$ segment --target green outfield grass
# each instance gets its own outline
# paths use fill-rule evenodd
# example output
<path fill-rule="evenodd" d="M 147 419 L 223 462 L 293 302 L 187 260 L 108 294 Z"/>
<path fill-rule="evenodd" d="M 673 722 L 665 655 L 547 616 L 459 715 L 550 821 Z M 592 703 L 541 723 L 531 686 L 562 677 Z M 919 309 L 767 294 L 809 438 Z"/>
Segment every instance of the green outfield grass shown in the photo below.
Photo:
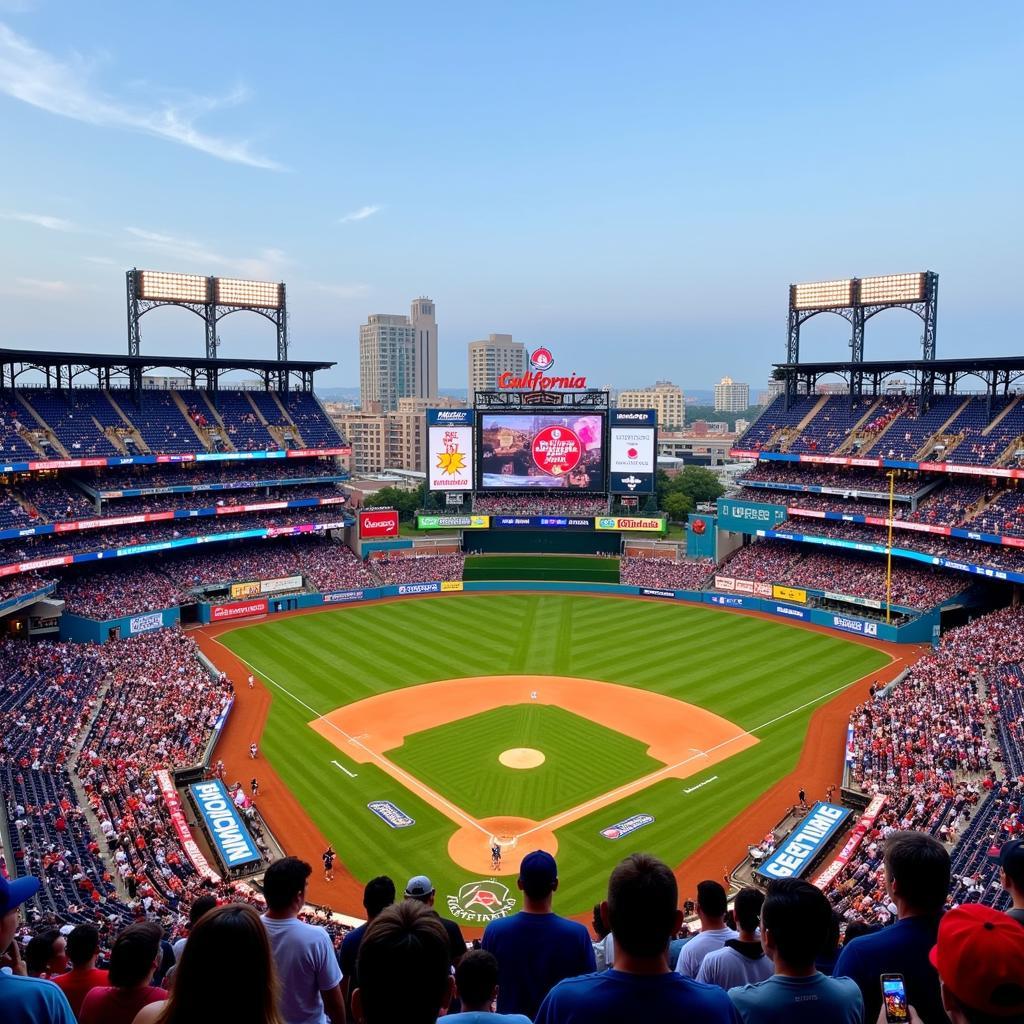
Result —
<path fill-rule="evenodd" d="M 886 655 L 861 644 L 777 622 L 692 605 L 570 595 L 468 595 L 355 606 L 244 626 L 220 638 L 266 680 L 274 696 L 261 748 L 360 881 L 386 871 L 400 883 L 416 873 L 428 873 L 437 887 L 441 911 L 446 896 L 474 878 L 447 858 L 447 843 L 456 828 L 450 820 L 372 764 L 357 764 L 307 726 L 309 721 L 338 707 L 392 689 L 453 677 L 513 674 L 568 675 L 647 688 L 706 708 L 755 733 L 761 743 L 686 780 L 668 780 L 559 830 L 561 881 L 557 906 L 565 913 L 583 912 L 602 896 L 610 868 L 630 850 L 646 849 L 676 865 L 793 767 L 804 742 L 808 719 L 818 701 L 887 663 Z M 518 814 L 529 798 L 530 773 L 508 769 L 508 780 L 482 762 L 469 737 L 452 724 L 449 745 L 433 743 L 437 763 L 425 764 L 415 736 L 406 740 L 409 748 L 425 781 L 446 774 L 444 792 L 465 791 L 464 800 L 495 814 Z M 618 736 L 573 719 L 546 741 L 545 754 L 575 755 L 583 778 L 600 776 L 603 792 L 638 775 L 636 747 L 604 747 Z M 503 747 L 528 746 L 529 730 L 550 727 L 546 716 L 518 718 L 519 708 L 511 708 L 505 721 L 488 713 L 487 733 L 496 721 L 521 734 L 502 739 Z M 389 800 L 417 820 L 411 828 L 393 830 L 366 808 L 372 800 Z M 609 842 L 599 830 L 635 813 L 653 814 L 655 822 L 626 838 Z M 508 807 L 497 808 L 498 792 L 508 793 Z M 331 763 L 336 760 L 358 776 L 352 779 Z"/>
<path fill-rule="evenodd" d="M 613 583 L 619 583 L 619 559 L 610 557 L 595 557 L 563 555 L 518 555 L 505 555 L 470 556 L 465 559 L 464 579 L 473 581 L 484 580 L 570 581 Z"/>
<path fill-rule="evenodd" d="M 647 755 L 645 744 L 559 708 L 545 705 L 523 704 L 494 709 L 407 737 L 403 745 L 388 752 L 387 757 L 476 818 L 508 815 L 539 820 L 612 790 L 623 783 L 657 770 L 664 764 Z M 499 754 L 511 747 L 532 747 L 545 753 L 545 764 L 530 770 L 510 770 L 498 761 Z"/>

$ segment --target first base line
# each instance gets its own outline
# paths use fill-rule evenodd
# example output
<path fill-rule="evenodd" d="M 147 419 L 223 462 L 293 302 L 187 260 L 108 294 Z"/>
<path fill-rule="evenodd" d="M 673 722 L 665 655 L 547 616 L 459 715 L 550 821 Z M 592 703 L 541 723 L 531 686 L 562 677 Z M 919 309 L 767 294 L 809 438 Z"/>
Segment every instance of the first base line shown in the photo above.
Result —
<path fill-rule="evenodd" d="M 357 774 L 352 772 L 344 766 L 335 760 L 332 759 L 330 763 L 331 763 L 341 770 L 347 775 L 352 778 L 356 778 L 359 776 Z"/>

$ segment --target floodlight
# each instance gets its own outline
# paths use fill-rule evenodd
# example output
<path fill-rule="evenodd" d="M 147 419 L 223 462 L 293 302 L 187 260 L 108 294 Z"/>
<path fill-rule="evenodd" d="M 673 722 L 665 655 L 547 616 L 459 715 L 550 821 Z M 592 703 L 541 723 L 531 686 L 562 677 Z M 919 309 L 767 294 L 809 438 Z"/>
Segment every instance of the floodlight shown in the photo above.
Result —
<path fill-rule="evenodd" d="M 791 305 L 795 309 L 834 308 L 850 306 L 852 301 L 852 281 L 847 279 L 810 283 L 792 285 Z"/>
<path fill-rule="evenodd" d="M 879 304 L 923 301 L 925 297 L 925 273 L 906 273 L 862 278 L 860 285 L 860 300 L 863 305 L 874 305 Z"/>
<path fill-rule="evenodd" d="M 139 271 L 138 276 L 138 296 L 143 299 L 204 304 L 208 302 L 208 285 L 207 278 L 201 275 L 146 271 Z"/>
<path fill-rule="evenodd" d="M 281 287 L 279 283 L 221 278 L 216 278 L 216 300 L 219 305 L 245 307 L 271 308 L 276 309 L 281 307 Z"/>

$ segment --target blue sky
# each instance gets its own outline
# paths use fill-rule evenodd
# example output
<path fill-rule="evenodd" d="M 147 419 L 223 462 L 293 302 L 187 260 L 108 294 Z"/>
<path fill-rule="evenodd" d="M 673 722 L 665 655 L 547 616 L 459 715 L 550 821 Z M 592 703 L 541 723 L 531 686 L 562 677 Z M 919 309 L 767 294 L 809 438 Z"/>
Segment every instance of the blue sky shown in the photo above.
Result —
<path fill-rule="evenodd" d="M 796 4 L 576 3 L 386 3 L 116 5 L 0 0 L 0 298 L 4 311 L 1 345 L 120 351 L 126 346 L 123 271 L 129 267 L 282 279 L 288 283 L 293 355 L 338 361 L 324 386 L 358 382 L 358 326 L 369 312 L 406 312 L 412 297 L 428 293 L 438 304 L 441 385 L 465 387 L 465 342 L 497 331 L 553 348 L 561 368 L 587 374 L 592 384 L 626 386 L 668 376 L 684 387 L 706 387 L 725 372 L 759 387 L 784 353 L 787 284 L 796 281 L 929 269 L 940 272 L 939 356 L 1019 352 L 1016 318 L 1021 275 L 1024 7 L 1019 3 Z M 201 324 L 186 311 L 161 309 L 143 319 L 144 351 L 202 354 Z M 896 310 L 869 324 L 868 358 L 914 356 L 919 350 L 920 322 Z M 274 336 L 263 320 L 242 314 L 223 322 L 223 354 L 270 356 Z M 841 358 L 848 328 L 838 317 L 820 317 L 804 331 L 807 356 Z"/>

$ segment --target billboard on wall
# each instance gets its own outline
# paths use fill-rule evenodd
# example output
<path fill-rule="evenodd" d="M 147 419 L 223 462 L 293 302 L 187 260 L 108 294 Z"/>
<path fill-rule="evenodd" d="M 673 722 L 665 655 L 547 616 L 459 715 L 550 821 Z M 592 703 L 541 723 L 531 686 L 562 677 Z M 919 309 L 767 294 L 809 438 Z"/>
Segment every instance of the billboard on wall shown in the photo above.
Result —
<path fill-rule="evenodd" d="M 629 493 L 646 494 L 653 493 L 655 488 L 656 454 L 656 431 L 657 415 L 655 410 L 611 410 L 610 415 L 609 456 L 609 488 L 612 493 Z"/>
<path fill-rule="evenodd" d="M 302 589 L 303 579 L 301 575 L 257 581 L 232 584 L 230 590 L 230 597 L 235 598 L 253 597 L 266 594 L 282 593 Z"/>
<path fill-rule="evenodd" d="M 385 510 L 383 511 L 362 511 L 358 512 L 359 522 L 359 538 L 374 538 L 395 537 L 399 536 L 399 514 L 397 510 Z"/>
<path fill-rule="evenodd" d="M 214 845 L 223 863 L 231 868 L 262 861 L 262 857 L 253 838 L 244 825 L 223 783 L 217 779 L 191 784 L 189 790 Z"/>
<path fill-rule="evenodd" d="M 770 529 L 787 519 L 788 515 L 786 507 L 773 504 L 719 498 L 717 502 L 717 524 L 719 528 L 727 531 L 753 534 L 760 530 Z"/>
<path fill-rule="evenodd" d="M 429 409 L 427 413 L 428 445 L 428 489 L 432 491 L 471 491 L 473 486 L 474 422 L 475 411 L 471 409 Z"/>
<path fill-rule="evenodd" d="M 776 852 L 756 868 L 756 873 L 768 879 L 796 877 L 801 877 L 820 853 L 825 849 L 853 812 L 847 808 L 818 801 L 788 837 L 782 841 Z"/>
<path fill-rule="evenodd" d="M 268 602 L 266 598 L 247 601 L 239 601 L 211 606 L 211 622 L 221 621 L 266 614 L 268 610 Z"/>
<path fill-rule="evenodd" d="M 776 584 L 772 586 L 772 592 L 771 596 L 777 600 L 803 604 L 807 603 L 807 591 L 804 589 L 785 586 Z"/>

